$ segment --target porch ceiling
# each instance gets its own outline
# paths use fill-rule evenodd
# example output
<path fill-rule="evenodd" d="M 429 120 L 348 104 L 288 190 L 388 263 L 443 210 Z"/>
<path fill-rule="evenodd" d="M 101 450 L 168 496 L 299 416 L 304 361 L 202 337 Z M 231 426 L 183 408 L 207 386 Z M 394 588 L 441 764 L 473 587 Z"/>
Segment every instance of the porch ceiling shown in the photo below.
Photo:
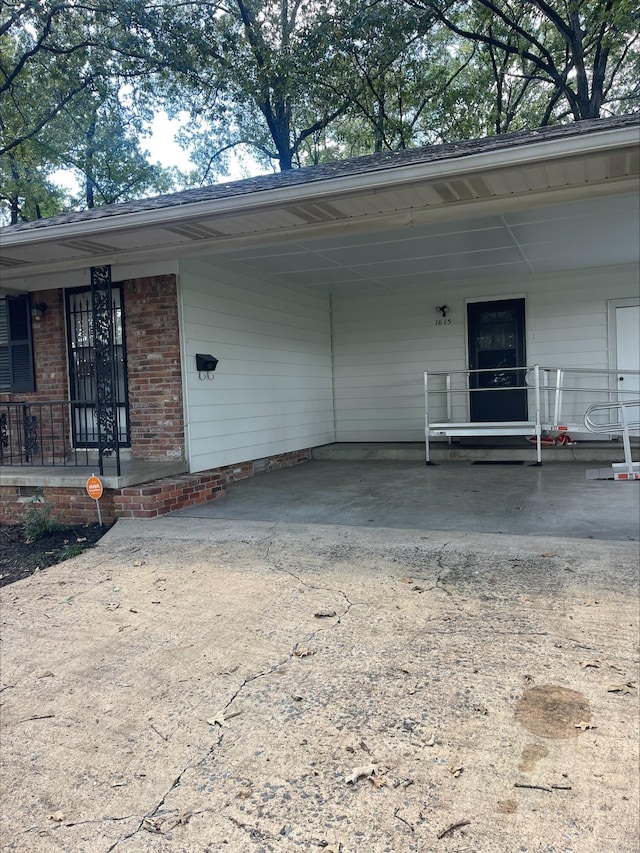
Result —
<path fill-rule="evenodd" d="M 417 285 L 464 279 L 512 277 L 535 273 L 633 262 L 639 260 L 640 208 L 637 195 L 639 167 L 637 128 L 624 127 L 574 140 L 530 141 L 521 147 L 424 162 L 321 181 L 233 195 L 230 189 L 217 199 L 139 210 L 117 205 L 98 216 L 75 214 L 44 227 L 3 229 L 1 258 L 3 283 L 7 289 L 34 289 L 47 286 L 46 274 L 87 268 L 92 265 L 154 262 L 193 256 L 216 256 L 299 286 L 316 286 L 342 291 Z"/>

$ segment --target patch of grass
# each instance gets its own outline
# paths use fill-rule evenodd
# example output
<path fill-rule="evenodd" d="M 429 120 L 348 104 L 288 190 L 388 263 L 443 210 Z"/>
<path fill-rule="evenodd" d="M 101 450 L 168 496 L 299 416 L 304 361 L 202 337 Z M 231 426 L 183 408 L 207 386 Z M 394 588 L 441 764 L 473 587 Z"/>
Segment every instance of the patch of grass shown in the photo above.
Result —
<path fill-rule="evenodd" d="M 69 543 L 60 550 L 58 555 L 61 563 L 62 562 L 77 556 L 82 553 L 84 549 L 82 546 L 75 543 Z"/>

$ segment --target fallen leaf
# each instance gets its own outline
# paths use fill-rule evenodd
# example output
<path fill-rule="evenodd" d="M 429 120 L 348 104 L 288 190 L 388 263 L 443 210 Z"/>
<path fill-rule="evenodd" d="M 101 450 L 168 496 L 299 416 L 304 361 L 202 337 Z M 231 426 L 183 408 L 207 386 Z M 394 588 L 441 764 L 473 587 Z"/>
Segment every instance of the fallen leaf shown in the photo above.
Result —
<path fill-rule="evenodd" d="M 113 788 L 122 787 L 127 785 L 127 781 L 117 781 L 113 783 L 112 783 L 111 787 Z"/>
<path fill-rule="evenodd" d="M 49 670 L 47 670 L 37 675 L 38 679 L 42 678 L 53 677 L 53 672 Z"/>
<path fill-rule="evenodd" d="M 624 684 L 620 685 L 614 685 L 607 688 L 607 692 L 618 693 L 621 695 L 634 695 L 637 691 L 637 683 L 629 681 Z"/>
<path fill-rule="evenodd" d="M 480 714 L 485 716 L 489 714 L 487 707 L 483 705 L 479 705 L 475 707 L 475 711 Z"/>
<path fill-rule="evenodd" d="M 118 602 L 111 602 L 106 606 L 106 610 L 109 611 L 114 611 L 120 608 L 121 604 Z"/>
<path fill-rule="evenodd" d="M 386 785 L 386 778 L 374 775 L 370 775 L 372 776 L 367 777 L 369 782 L 373 784 L 374 788 L 379 789 Z"/>
<path fill-rule="evenodd" d="M 527 684 L 533 683 L 534 679 L 534 677 L 533 676 L 529 674 L 525 674 L 523 677 L 523 681 Z"/>
<path fill-rule="evenodd" d="M 252 789 L 248 787 L 240 789 L 235 797 L 242 799 L 249 799 L 252 795 Z"/>
<path fill-rule="evenodd" d="M 325 611 L 319 611 L 314 614 L 315 618 L 331 618 L 337 615 L 335 610 L 331 611 L 327 610 Z"/>
<path fill-rule="evenodd" d="M 213 726 L 218 725 L 221 727 L 230 727 L 226 720 L 224 711 L 219 711 L 213 718 L 207 719 L 207 723 Z"/>
<path fill-rule="evenodd" d="M 133 562 L 133 567 L 140 567 L 140 566 L 144 565 L 145 561 L 143 560 L 137 560 Z"/>
<path fill-rule="evenodd" d="M 293 653 L 296 657 L 302 658 L 316 654 L 315 651 L 307 647 L 297 647 Z"/>
<path fill-rule="evenodd" d="M 48 819 L 59 823 L 64 821 L 65 817 L 64 813 L 60 810 L 51 813 L 47 815 Z"/>
<path fill-rule="evenodd" d="M 457 763 L 452 765 L 452 766 L 448 768 L 449 772 L 456 778 L 460 776 L 464 769 L 463 765 Z"/>
<path fill-rule="evenodd" d="M 602 661 L 601 659 L 595 659 L 593 660 L 586 660 L 580 662 L 580 668 L 600 668 Z"/>
<path fill-rule="evenodd" d="M 435 735 L 433 733 L 425 745 L 432 748 L 436 743 Z"/>
<path fill-rule="evenodd" d="M 347 784 L 354 784 L 362 778 L 368 778 L 376 773 L 376 765 L 372 764 L 354 768 L 352 772 L 344 779 Z"/>
<path fill-rule="evenodd" d="M 404 576 L 406 577 L 399 578 L 400 582 L 409 584 L 413 583 L 413 578 L 409 576 Z"/>
<path fill-rule="evenodd" d="M 77 537 L 76 540 L 77 543 L 87 542 L 87 537 Z"/>
<path fill-rule="evenodd" d="M 421 592 L 419 593 L 424 592 L 424 587 L 421 586 L 416 584 L 412 587 L 412 591 Z"/>
<path fill-rule="evenodd" d="M 588 722 L 587 722 L 582 721 L 577 724 L 575 724 L 575 728 L 579 729 L 582 731 L 590 730 L 596 728 L 596 726 Z"/>
<path fill-rule="evenodd" d="M 161 827 L 164 822 L 164 818 L 160 817 L 152 818 L 154 817 L 145 817 L 143 821 L 142 828 L 150 832 L 162 833 Z"/>

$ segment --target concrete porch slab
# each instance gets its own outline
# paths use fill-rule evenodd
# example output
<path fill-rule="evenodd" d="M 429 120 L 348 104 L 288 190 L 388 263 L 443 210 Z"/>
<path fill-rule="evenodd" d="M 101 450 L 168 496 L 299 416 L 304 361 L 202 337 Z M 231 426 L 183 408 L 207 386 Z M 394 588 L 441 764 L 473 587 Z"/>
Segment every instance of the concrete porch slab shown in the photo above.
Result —
<path fill-rule="evenodd" d="M 467 460 L 518 460 L 526 462 L 536 462 L 536 447 L 521 437 L 504 436 L 497 438 L 479 436 L 466 438 L 456 441 L 431 441 L 431 459 L 436 462 Z M 337 442 L 314 448 L 313 458 L 319 460 L 380 460 L 425 462 L 425 442 Z M 543 464 L 572 461 L 581 462 L 624 462 L 624 451 L 621 441 L 607 441 L 585 440 L 581 438 L 575 446 L 542 447 Z M 639 450 L 637 444 L 633 449 L 635 457 Z"/>
<path fill-rule="evenodd" d="M 98 464 L 92 466 L 72 467 L 57 466 L 53 467 L 24 466 L 0 468 L 0 486 L 50 486 L 75 488 L 84 486 L 88 477 L 94 474 L 99 475 Z M 185 473 L 188 467 L 185 461 L 143 461 L 123 460 L 121 464 L 121 476 L 116 476 L 115 469 L 106 469 L 101 479 L 106 489 L 119 489 Z"/>
<path fill-rule="evenodd" d="M 639 482 L 586 481 L 587 464 L 577 463 L 536 466 L 524 465 L 475 465 L 470 462 L 451 462 L 435 466 L 403 461 L 314 461 L 296 468 L 273 472 L 230 485 L 225 494 L 214 501 L 177 511 L 177 517 L 349 525 L 373 527 L 451 530 L 480 533 L 591 538 L 609 540 L 635 540 L 639 539 L 640 493 Z"/>

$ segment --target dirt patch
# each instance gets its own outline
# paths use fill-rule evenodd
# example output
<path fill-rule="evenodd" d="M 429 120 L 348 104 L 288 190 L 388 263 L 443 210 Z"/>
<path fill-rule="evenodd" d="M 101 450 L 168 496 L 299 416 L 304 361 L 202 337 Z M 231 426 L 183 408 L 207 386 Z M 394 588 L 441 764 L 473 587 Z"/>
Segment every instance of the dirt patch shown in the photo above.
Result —
<path fill-rule="evenodd" d="M 9 525 L 0 525 L 0 588 L 75 556 L 92 547 L 105 535 L 110 527 L 94 524 L 65 527 L 43 535 L 34 542 L 28 542 L 25 526 L 21 524 Z"/>
<path fill-rule="evenodd" d="M 524 728 L 533 733 L 547 738 L 560 739 L 575 737 L 587 728 L 591 718 L 589 703 L 584 695 L 576 691 L 554 685 L 540 685 L 526 691 L 518 702 L 515 713 L 516 718 Z M 534 762 L 544 756 L 539 750 L 533 755 L 529 755 L 528 762 Z"/>

